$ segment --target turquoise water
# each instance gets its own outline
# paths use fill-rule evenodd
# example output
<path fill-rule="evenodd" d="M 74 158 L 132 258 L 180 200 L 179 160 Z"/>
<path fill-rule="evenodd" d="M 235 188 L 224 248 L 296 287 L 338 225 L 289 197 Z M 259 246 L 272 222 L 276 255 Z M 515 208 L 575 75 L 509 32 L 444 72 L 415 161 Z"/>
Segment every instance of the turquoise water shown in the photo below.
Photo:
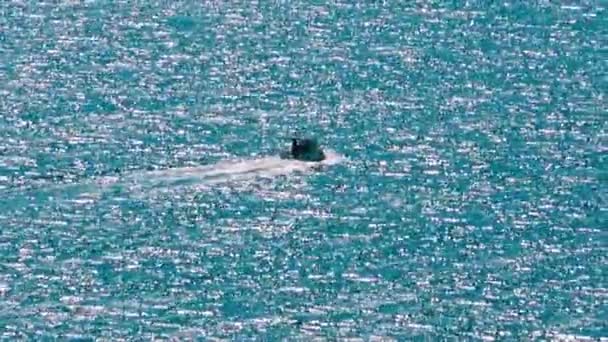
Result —
<path fill-rule="evenodd" d="M 315 2 L 119 1 L 61 2 L 7 1 L 0 3 L 0 335 L 4 339 L 160 339 L 301 340 L 322 339 L 467 340 L 608 339 L 607 151 L 608 23 L 605 1 L 473 3 L 433 2 Z M 328 150 L 328 159 L 319 165 L 276 158 L 292 135 L 314 135 Z"/>

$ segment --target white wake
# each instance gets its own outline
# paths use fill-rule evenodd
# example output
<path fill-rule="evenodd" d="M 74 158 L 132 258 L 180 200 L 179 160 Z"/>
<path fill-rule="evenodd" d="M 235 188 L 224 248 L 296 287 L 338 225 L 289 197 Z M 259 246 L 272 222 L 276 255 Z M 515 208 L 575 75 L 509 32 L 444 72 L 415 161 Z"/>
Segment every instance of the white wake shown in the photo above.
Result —
<path fill-rule="evenodd" d="M 261 178 L 272 178 L 297 172 L 304 172 L 321 169 L 325 166 L 337 164 L 343 160 L 342 156 L 332 151 L 325 151 L 326 159 L 320 162 L 304 162 L 296 160 L 282 159 L 274 156 L 248 159 L 222 161 L 214 164 L 191 167 L 183 167 L 152 171 L 133 171 L 111 176 L 105 176 L 78 182 L 47 184 L 41 187 L 35 187 L 26 192 L 16 191 L 12 193 L 5 192 L 3 197 L 8 200 L 20 198 L 24 199 L 35 192 L 38 197 L 47 199 L 83 203 L 93 203 L 102 197 L 109 196 L 119 199 L 133 196 L 137 198 L 143 198 L 158 193 L 174 192 L 177 188 L 190 187 L 199 190 L 223 183 L 233 183 L 254 182 Z"/>
<path fill-rule="evenodd" d="M 215 164 L 191 167 L 172 168 L 163 170 L 136 172 L 124 175 L 116 180 L 127 185 L 132 189 L 147 190 L 192 185 L 212 185 L 230 182 L 240 182 L 264 178 L 270 178 L 295 172 L 305 172 L 342 162 L 343 157 L 332 151 L 326 151 L 326 159 L 320 162 L 305 162 L 296 160 L 284 159 L 275 156 L 249 159 L 221 161 Z"/>

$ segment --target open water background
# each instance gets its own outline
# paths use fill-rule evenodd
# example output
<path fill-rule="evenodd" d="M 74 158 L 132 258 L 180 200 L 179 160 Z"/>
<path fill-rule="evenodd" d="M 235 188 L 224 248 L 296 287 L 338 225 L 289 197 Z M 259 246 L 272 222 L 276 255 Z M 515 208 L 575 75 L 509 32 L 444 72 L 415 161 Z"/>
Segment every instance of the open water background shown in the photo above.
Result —
<path fill-rule="evenodd" d="M 503 340 L 608 338 L 608 180 L 607 167 L 608 12 L 604 1 L 407 2 L 393 1 L 272 2 L 264 1 L 23 1 L 0 2 L 0 335 L 2 339 L 180 339 L 293 340 L 361 338 Z M 332 153 L 322 166 L 277 159 L 293 134 L 315 136 Z"/>

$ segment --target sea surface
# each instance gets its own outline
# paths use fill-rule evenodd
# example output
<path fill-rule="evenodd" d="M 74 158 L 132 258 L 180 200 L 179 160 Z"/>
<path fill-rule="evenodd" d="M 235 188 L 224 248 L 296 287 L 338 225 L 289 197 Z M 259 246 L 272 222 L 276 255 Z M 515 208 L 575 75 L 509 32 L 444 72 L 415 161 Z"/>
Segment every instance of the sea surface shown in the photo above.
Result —
<path fill-rule="evenodd" d="M 379 340 L 608 340 L 608 7 L 605 1 L 110 1 L 4 1 L 0 2 L 0 339 L 5 340 Z M 329 156 L 321 164 L 279 159 L 293 137 L 316 137 Z"/>

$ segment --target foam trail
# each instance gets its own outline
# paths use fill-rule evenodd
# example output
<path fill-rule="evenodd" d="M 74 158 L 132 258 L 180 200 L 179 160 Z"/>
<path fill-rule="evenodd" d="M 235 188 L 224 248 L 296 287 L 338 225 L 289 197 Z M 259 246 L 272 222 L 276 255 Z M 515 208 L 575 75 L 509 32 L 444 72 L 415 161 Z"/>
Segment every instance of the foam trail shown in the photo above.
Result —
<path fill-rule="evenodd" d="M 324 165 L 330 165 L 338 163 L 342 158 L 338 154 L 328 151 L 326 160 L 319 162 L 306 162 L 295 160 L 288 160 L 277 157 L 266 157 L 254 159 L 233 161 L 224 161 L 211 165 L 192 167 L 177 168 L 164 170 L 143 172 L 129 175 L 125 177 L 125 181 L 129 183 L 135 183 L 141 188 L 146 188 L 171 187 L 184 185 L 201 184 L 207 185 L 233 181 L 243 181 L 250 180 L 260 177 L 273 177 L 299 171 L 303 172 Z"/>
<path fill-rule="evenodd" d="M 49 184 L 40 188 L 35 188 L 22 192 L 4 192 L 4 199 L 8 200 L 20 198 L 24 201 L 33 194 L 57 201 L 84 202 L 95 201 L 105 195 L 122 198 L 130 193 L 136 197 L 145 196 L 159 191 L 164 192 L 183 186 L 196 186 L 202 188 L 212 185 L 230 182 L 243 182 L 255 180 L 260 177 L 269 178 L 285 175 L 295 172 L 305 172 L 326 165 L 338 164 L 343 157 L 332 151 L 326 151 L 326 160 L 319 162 L 305 162 L 296 160 L 282 159 L 278 157 L 266 157 L 251 159 L 228 161 L 223 161 L 210 165 L 176 168 L 154 171 L 139 171 L 113 176 L 105 176 L 73 183 Z"/>

